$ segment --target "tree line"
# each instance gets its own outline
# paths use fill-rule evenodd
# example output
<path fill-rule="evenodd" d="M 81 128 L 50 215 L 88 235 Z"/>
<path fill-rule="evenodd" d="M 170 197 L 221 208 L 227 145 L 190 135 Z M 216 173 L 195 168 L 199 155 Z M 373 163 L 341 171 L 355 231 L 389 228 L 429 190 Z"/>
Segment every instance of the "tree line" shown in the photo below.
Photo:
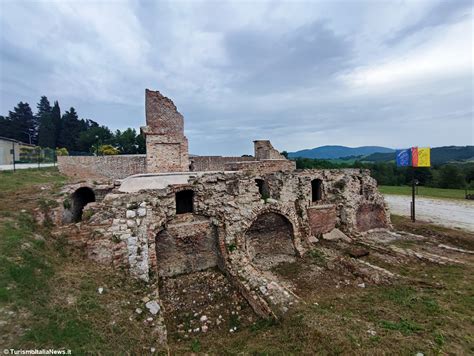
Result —
<path fill-rule="evenodd" d="M 86 154 L 105 152 L 112 152 L 123 154 L 134 154 L 145 153 L 145 138 L 133 128 L 128 128 L 123 131 L 117 130 L 113 132 L 107 127 L 89 119 L 80 119 L 73 106 L 62 114 L 58 101 L 54 102 L 52 106 L 46 96 L 42 96 L 37 105 L 36 113 L 33 112 L 29 104 L 25 102 L 19 102 L 7 116 L 0 116 L 0 136 L 5 137 L 51 149 L 64 148 L 71 154 Z M 104 146 L 110 146 L 109 151 L 104 151 Z"/>
<path fill-rule="evenodd" d="M 414 170 L 410 167 L 397 167 L 394 162 L 369 162 L 355 161 L 352 163 L 346 163 L 332 162 L 328 160 L 324 160 L 305 158 L 295 158 L 297 169 L 313 169 L 317 168 L 322 169 L 354 168 L 369 169 L 373 178 L 376 179 L 379 185 L 399 186 L 411 184 L 413 176 L 418 181 L 420 185 L 438 188 L 443 188 L 460 189 L 469 187 L 474 189 L 474 163 L 469 163 L 451 164 L 435 165 L 429 168 L 415 168 Z"/>

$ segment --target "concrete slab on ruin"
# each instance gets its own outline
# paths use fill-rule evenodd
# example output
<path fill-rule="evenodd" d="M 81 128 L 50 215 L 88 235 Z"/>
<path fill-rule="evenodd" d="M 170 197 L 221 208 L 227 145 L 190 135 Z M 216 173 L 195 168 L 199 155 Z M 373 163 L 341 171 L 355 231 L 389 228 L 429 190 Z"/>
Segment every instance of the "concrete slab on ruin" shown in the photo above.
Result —
<path fill-rule="evenodd" d="M 209 172 L 184 172 L 162 173 L 156 174 L 152 173 L 148 174 L 142 174 L 130 176 L 121 181 L 121 184 L 118 190 L 125 193 L 133 193 L 142 190 L 150 190 L 163 189 L 170 185 L 188 184 L 190 179 L 203 176 L 205 174 L 219 173 L 218 172 Z M 220 172 L 221 173 L 234 174 L 237 172 L 230 171 Z"/>

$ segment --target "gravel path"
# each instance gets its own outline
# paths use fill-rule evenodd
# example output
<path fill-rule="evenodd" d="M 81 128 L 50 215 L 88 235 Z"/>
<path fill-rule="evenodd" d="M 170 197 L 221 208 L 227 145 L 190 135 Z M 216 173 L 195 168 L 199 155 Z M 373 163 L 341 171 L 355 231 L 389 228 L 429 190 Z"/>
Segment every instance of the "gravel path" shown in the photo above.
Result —
<path fill-rule="evenodd" d="M 416 197 L 416 218 L 422 220 L 449 227 L 461 228 L 470 231 L 474 231 L 474 201 L 469 201 L 441 199 Z M 385 195 L 385 201 L 388 203 L 391 213 L 404 216 L 410 216 L 410 208 L 411 196 L 393 195 Z"/>

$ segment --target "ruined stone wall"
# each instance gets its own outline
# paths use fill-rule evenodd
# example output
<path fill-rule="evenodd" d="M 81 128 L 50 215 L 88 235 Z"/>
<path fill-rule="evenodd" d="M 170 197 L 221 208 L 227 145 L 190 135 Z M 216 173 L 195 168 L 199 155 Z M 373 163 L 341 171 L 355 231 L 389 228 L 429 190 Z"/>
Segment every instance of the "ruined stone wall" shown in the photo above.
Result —
<path fill-rule="evenodd" d="M 287 159 L 282 155 L 275 149 L 273 147 L 269 140 L 257 140 L 255 141 L 254 142 L 254 155 L 257 160 L 280 159 Z"/>
<path fill-rule="evenodd" d="M 189 171 L 188 143 L 187 139 L 184 135 L 184 120 L 182 115 L 178 112 L 176 107 L 170 99 L 164 96 L 158 91 L 152 91 L 147 89 L 145 97 L 146 121 L 147 126 L 142 128 L 142 131 L 145 135 L 146 140 L 147 164 L 147 169 L 148 173 Z"/>
<path fill-rule="evenodd" d="M 115 155 L 111 156 L 58 156 L 57 159 L 58 168 L 61 173 L 70 177 L 81 179 L 122 179 L 128 176 L 146 172 L 146 159 L 145 155 Z"/>
<path fill-rule="evenodd" d="M 222 171 L 226 170 L 226 165 L 231 163 L 238 162 L 242 162 L 255 161 L 255 157 L 236 157 L 214 156 L 197 156 L 190 158 L 191 163 L 192 171 Z"/>
<path fill-rule="evenodd" d="M 80 225 L 80 231 L 75 236 L 84 236 L 84 244 L 90 257 L 101 262 L 128 268 L 131 274 L 137 278 L 147 281 L 155 275 L 164 277 L 196 271 L 218 265 L 239 289 L 258 313 L 263 316 L 269 316 L 284 312 L 295 299 L 285 286 L 264 272 L 265 266 L 271 263 L 272 238 L 277 238 L 278 256 L 295 258 L 304 254 L 314 239 L 336 227 L 350 235 L 376 227 L 388 227 L 390 223 L 382 195 L 377 191 L 375 182 L 366 170 L 348 169 L 344 170 L 308 170 L 252 175 L 247 172 L 215 173 L 191 176 L 186 184 L 170 185 L 162 189 L 143 190 L 138 193 L 125 193 L 114 190 L 101 201 L 86 206 L 85 213 L 89 220 Z M 192 213 L 176 214 L 176 193 L 184 190 L 193 190 Z M 311 181 L 320 178 L 322 194 L 319 200 L 313 201 Z M 268 186 L 269 197 L 262 197 L 256 182 L 257 178 L 265 181 Z M 267 230 L 275 226 L 278 231 L 269 234 Z"/>
<path fill-rule="evenodd" d="M 276 159 L 274 160 L 246 161 L 242 162 L 230 162 L 225 164 L 225 171 L 244 171 L 251 172 L 257 174 L 266 174 L 279 171 L 292 171 L 296 169 L 296 162 L 284 159 Z"/>

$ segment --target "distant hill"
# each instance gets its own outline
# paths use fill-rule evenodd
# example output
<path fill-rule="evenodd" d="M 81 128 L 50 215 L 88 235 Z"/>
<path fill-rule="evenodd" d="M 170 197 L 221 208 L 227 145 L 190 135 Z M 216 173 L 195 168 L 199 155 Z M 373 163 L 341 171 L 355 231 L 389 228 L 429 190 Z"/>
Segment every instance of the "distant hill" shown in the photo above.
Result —
<path fill-rule="evenodd" d="M 436 147 L 431 149 L 431 161 L 432 165 L 443 164 L 450 162 L 463 162 L 470 161 L 474 160 L 474 146 L 444 146 L 442 147 Z M 395 161 L 395 151 L 390 153 L 374 153 L 367 156 L 360 160 L 374 162 Z"/>
<path fill-rule="evenodd" d="M 299 157 L 304 158 L 329 159 L 338 159 L 343 157 L 356 156 L 367 156 L 376 153 L 386 153 L 395 152 L 393 149 L 385 147 L 371 146 L 366 146 L 351 148 L 353 147 L 339 146 L 336 145 L 332 146 L 323 146 L 311 149 L 308 149 L 295 152 L 289 152 L 288 155 L 291 158 L 295 158 Z"/>

